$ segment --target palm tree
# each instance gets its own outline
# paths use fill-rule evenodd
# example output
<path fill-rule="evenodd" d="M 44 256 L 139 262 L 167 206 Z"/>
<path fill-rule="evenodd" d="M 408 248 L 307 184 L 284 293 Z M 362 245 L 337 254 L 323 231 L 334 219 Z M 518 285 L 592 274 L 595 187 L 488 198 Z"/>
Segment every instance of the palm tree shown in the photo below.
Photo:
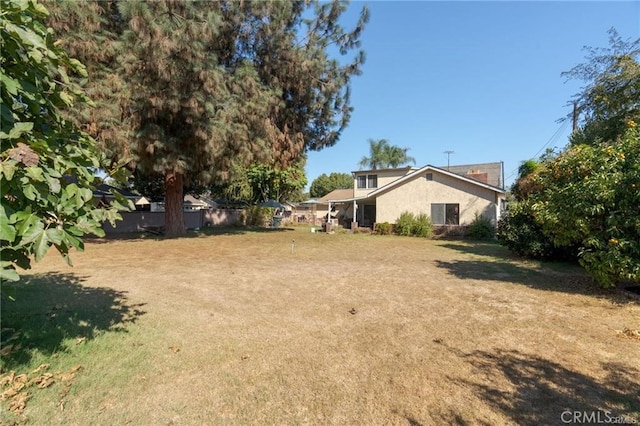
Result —
<path fill-rule="evenodd" d="M 378 166 L 385 167 L 387 164 L 387 157 L 389 146 L 388 140 L 384 139 L 369 139 L 368 141 L 370 145 L 370 157 L 363 156 L 360 162 L 361 169 L 366 169 L 366 168 L 374 170 L 378 168 Z"/>
<path fill-rule="evenodd" d="M 412 157 L 407 155 L 409 148 L 403 148 L 394 145 L 390 145 L 388 140 L 384 139 L 369 139 L 368 141 L 370 145 L 370 157 L 364 156 L 360 162 L 360 168 L 363 169 L 367 168 L 373 170 L 380 168 L 395 168 L 408 163 L 415 163 L 415 159 Z"/>
<path fill-rule="evenodd" d="M 395 145 L 388 147 L 387 158 L 387 166 L 392 168 L 396 168 L 404 164 L 410 163 L 416 164 L 415 158 L 407 155 L 409 148 L 402 148 Z"/>

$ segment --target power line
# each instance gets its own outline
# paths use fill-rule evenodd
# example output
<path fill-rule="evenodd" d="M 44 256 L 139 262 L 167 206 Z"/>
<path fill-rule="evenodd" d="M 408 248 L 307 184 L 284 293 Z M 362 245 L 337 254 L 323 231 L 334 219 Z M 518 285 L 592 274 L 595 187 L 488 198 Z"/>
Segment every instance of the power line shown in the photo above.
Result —
<path fill-rule="evenodd" d="M 564 120 L 560 127 L 556 131 L 551 137 L 531 158 L 537 158 L 541 152 L 553 143 L 554 144 L 564 132 L 568 126 L 570 120 Z M 518 173 L 519 167 L 512 171 L 506 179 L 507 180 L 511 178 Z"/>

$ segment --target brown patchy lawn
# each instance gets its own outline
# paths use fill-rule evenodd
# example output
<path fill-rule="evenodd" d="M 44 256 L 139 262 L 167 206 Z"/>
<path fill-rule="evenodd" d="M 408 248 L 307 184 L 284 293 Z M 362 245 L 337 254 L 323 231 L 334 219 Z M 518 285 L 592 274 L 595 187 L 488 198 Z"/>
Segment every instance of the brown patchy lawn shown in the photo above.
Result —
<path fill-rule="evenodd" d="M 49 372 L 65 372 L 76 366 L 82 367 L 65 387 L 61 373 L 53 386 L 33 390 L 21 417 L 7 412 L 8 400 L 0 401 L 4 422 L 27 419 L 31 424 L 108 424 L 159 425 L 241 424 L 375 424 L 420 425 L 447 424 L 561 424 L 561 412 L 602 410 L 640 422 L 640 341 L 617 331 L 640 329 L 640 304 L 617 293 L 596 290 L 576 266 L 519 261 L 495 244 L 426 240 L 390 236 L 313 234 L 305 228 L 268 232 L 233 231 L 176 240 L 135 239 L 88 243 L 85 252 L 73 254 L 74 269 L 52 254 L 32 270 L 16 291 L 17 303 L 3 302 L 2 319 L 6 336 L 14 324 L 22 346 L 3 358 L 3 371 L 28 372 L 42 363 L 50 363 Z"/>

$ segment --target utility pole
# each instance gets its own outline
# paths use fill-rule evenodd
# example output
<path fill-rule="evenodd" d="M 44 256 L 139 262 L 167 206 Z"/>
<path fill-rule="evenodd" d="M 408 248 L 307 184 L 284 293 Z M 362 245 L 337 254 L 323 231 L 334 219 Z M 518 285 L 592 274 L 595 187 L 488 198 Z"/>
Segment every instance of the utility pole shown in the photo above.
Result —
<path fill-rule="evenodd" d="M 577 130 L 578 114 L 578 110 L 577 101 L 574 101 L 573 106 L 572 126 L 572 132 L 574 132 Z"/>
<path fill-rule="evenodd" d="M 450 164 L 450 155 L 455 153 L 455 152 L 451 150 L 446 150 L 448 151 L 444 151 L 444 154 L 447 154 L 447 169 L 449 172 Z"/>

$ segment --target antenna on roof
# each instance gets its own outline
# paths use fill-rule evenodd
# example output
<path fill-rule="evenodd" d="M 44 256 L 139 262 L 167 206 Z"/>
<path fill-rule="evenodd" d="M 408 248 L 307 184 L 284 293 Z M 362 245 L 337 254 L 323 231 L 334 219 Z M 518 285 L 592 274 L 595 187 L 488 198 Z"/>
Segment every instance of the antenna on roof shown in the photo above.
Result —
<path fill-rule="evenodd" d="M 449 172 L 450 162 L 450 155 L 455 153 L 455 152 L 451 150 L 447 150 L 442 153 L 447 154 L 447 169 Z"/>

